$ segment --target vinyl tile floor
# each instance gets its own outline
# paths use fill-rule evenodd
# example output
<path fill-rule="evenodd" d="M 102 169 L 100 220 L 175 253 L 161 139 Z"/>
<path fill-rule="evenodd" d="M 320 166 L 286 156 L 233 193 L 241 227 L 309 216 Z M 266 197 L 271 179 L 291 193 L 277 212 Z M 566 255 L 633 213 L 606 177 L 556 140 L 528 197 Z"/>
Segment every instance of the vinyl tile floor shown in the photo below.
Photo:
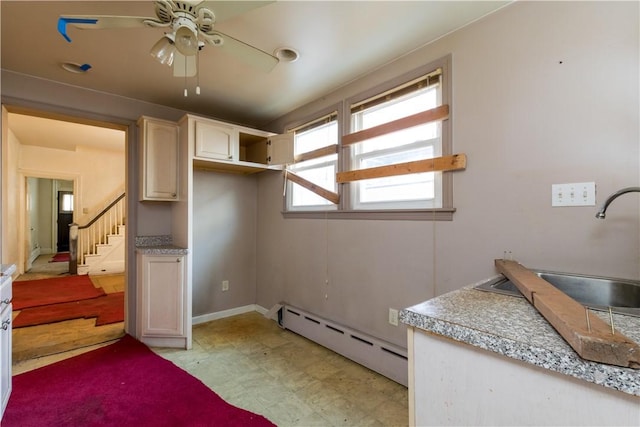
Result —
<path fill-rule="evenodd" d="M 407 388 L 302 337 L 292 332 L 279 328 L 276 323 L 256 312 L 252 312 L 193 326 L 193 349 L 189 351 L 173 349 L 153 349 L 156 353 L 170 360 L 195 376 L 231 404 L 265 416 L 278 426 L 406 426 L 408 422 L 408 395 Z"/>

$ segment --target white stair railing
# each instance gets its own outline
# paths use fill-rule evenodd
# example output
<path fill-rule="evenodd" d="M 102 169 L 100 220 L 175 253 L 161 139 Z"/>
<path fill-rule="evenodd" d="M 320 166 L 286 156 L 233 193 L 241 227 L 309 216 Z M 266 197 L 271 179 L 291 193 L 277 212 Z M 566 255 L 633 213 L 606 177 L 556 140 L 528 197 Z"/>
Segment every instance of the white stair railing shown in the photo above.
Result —
<path fill-rule="evenodd" d="M 97 254 L 98 246 L 107 243 L 108 235 L 119 234 L 119 227 L 124 225 L 125 219 L 125 194 L 123 193 L 92 220 L 84 226 L 80 226 L 74 223 L 70 227 L 70 263 L 69 261 L 70 274 L 77 274 L 77 269 L 78 265 L 84 265 L 87 255 Z"/>

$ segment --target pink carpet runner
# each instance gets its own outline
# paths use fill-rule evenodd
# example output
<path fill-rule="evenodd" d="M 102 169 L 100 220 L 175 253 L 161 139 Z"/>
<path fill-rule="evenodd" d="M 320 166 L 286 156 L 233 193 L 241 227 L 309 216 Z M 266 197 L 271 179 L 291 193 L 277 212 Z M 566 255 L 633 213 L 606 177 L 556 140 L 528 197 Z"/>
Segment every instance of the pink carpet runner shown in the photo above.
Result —
<path fill-rule="evenodd" d="M 13 377 L 13 388 L 2 423 L 2 427 L 81 426 L 155 427 L 174 426 L 274 426 L 264 417 L 230 405 L 196 378 L 154 353 L 147 347 L 127 334 L 118 342 L 78 356 Z"/>

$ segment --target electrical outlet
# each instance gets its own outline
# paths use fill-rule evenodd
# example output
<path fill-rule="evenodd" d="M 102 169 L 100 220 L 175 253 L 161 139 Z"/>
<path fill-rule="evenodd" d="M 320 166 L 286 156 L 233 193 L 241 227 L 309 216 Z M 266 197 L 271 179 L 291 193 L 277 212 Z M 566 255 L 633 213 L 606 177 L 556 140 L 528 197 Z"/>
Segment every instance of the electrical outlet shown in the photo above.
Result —
<path fill-rule="evenodd" d="M 398 326 L 398 311 L 397 309 L 389 308 L 389 323 L 394 326 Z"/>
<path fill-rule="evenodd" d="M 228 280 L 224 280 L 223 282 L 222 280 L 222 291 L 228 291 L 229 289 L 229 282 Z"/>
<path fill-rule="evenodd" d="M 596 202 L 595 197 L 595 182 L 585 182 L 581 183 L 555 184 L 552 185 L 552 206 L 556 207 L 565 206 L 595 206 Z"/>

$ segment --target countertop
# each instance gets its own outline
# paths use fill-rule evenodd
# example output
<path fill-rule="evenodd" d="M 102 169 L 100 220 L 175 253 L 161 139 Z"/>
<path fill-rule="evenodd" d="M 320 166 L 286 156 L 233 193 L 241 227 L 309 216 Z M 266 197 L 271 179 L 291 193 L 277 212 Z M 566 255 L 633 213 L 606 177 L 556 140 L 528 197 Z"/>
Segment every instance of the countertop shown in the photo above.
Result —
<path fill-rule="evenodd" d="M 581 358 L 532 305 L 526 299 L 472 289 L 478 284 L 473 284 L 400 311 L 400 320 L 407 325 L 446 337 L 534 365 L 635 396 L 640 396 L 640 370 L 587 361 Z M 615 329 L 640 344 L 640 318 L 613 314 Z M 609 314 L 591 310 L 591 315 L 597 315 L 609 324 Z"/>
<path fill-rule="evenodd" d="M 188 254 L 188 249 L 174 245 L 172 241 L 172 237 L 168 235 L 160 235 L 158 236 L 136 236 L 135 240 L 136 246 L 136 252 L 145 255 L 184 255 Z"/>
<path fill-rule="evenodd" d="M 188 254 L 188 249 L 172 245 L 155 245 L 151 246 L 140 246 L 136 247 L 136 251 L 141 254 L 148 255 L 184 255 Z"/>

